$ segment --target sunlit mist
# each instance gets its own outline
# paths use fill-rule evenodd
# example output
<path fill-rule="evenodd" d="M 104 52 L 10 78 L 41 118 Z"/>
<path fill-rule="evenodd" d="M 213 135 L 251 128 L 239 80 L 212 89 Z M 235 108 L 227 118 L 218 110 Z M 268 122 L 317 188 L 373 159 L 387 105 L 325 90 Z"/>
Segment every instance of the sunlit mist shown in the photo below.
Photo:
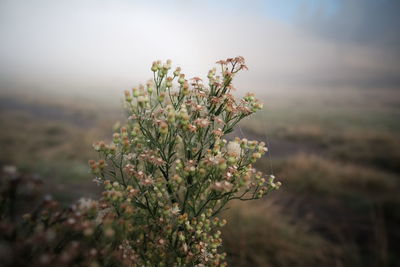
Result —
<path fill-rule="evenodd" d="M 172 59 L 175 66 L 181 66 L 190 78 L 194 73 L 206 76 L 207 71 L 218 59 L 240 55 L 246 58 L 250 71 L 238 78 L 238 90 L 264 90 L 310 88 L 361 87 L 398 87 L 400 70 L 398 49 L 399 39 L 395 29 L 399 22 L 393 10 L 400 5 L 395 1 L 299 1 L 294 4 L 287 1 L 218 1 L 99 1 L 92 0 L 84 1 L 9 1 L 1 0 L 0 5 L 0 90 L 48 90 L 64 92 L 105 95 L 131 87 L 151 77 L 150 68 L 152 60 Z M 364 34 L 365 27 L 372 29 Z"/>

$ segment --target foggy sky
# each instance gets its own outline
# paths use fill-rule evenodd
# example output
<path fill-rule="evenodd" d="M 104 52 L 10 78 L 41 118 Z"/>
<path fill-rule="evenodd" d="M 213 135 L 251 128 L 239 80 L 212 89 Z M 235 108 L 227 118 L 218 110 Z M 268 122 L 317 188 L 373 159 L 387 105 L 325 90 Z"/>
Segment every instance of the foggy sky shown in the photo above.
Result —
<path fill-rule="evenodd" d="M 308 88 L 363 87 L 400 87 L 399 49 L 400 45 L 399 20 L 400 1 L 379 0 L 271 1 L 183 1 L 85 0 L 8 0 L 0 0 L 0 90 L 20 89 L 27 90 L 47 90 L 107 94 L 129 88 L 151 77 L 150 67 L 153 60 L 173 59 L 174 65 L 180 65 L 189 76 L 197 75 L 205 77 L 208 69 L 219 59 L 241 55 L 246 58 L 250 71 L 242 74 L 238 79 L 238 87 L 244 90 L 263 90 Z"/>

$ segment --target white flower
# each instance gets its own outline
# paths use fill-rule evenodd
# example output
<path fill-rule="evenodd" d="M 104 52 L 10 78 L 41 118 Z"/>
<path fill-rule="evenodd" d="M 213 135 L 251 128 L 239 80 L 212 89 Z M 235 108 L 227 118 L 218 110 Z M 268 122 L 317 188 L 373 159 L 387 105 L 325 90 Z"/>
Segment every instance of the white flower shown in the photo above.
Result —
<path fill-rule="evenodd" d="M 112 211 L 112 208 L 108 207 L 110 208 L 106 208 L 98 211 L 97 216 L 95 220 L 95 222 L 96 226 L 100 225 L 102 223 L 105 216 Z"/>
<path fill-rule="evenodd" d="M 98 202 L 91 199 L 85 198 L 81 198 L 78 200 L 77 207 L 78 209 L 82 211 L 87 210 L 91 208 L 96 206 Z"/>
<path fill-rule="evenodd" d="M 241 148 L 239 143 L 235 141 L 230 141 L 227 146 L 227 153 L 228 155 L 236 157 L 240 156 L 241 152 Z"/>
<path fill-rule="evenodd" d="M 130 154 L 124 155 L 124 159 L 128 161 L 130 161 L 134 159 L 136 159 L 137 155 L 132 153 L 128 153 Z"/>
<path fill-rule="evenodd" d="M 103 182 L 103 180 L 99 177 L 95 177 L 92 181 L 98 186 L 102 184 Z"/>
<path fill-rule="evenodd" d="M 180 210 L 178 205 L 174 205 L 170 210 L 171 214 L 175 215 L 179 214 Z"/>

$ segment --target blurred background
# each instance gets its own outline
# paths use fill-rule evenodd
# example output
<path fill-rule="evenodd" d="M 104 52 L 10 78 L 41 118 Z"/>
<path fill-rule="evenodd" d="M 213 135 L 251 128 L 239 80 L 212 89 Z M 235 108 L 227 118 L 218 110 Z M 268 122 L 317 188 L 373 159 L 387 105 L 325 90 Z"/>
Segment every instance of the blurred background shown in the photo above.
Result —
<path fill-rule="evenodd" d="M 400 258 L 400 143 L 399 139 L 400 125 L 400 2 L 396 0 L 344 0 L 246 1 L 242 0 L 216 1 L 177 0 L 173 1 L 101 0 L 0 0 L 0 166 L 17 166 L 20 171 L 40 176 L 45 182 L 45 191 L 67 204 L 81 197 L 97 197 L 101 189 L 93 183 L 87 167 L 87 160 L 95 157 L 91 142 L 103 139 L 110 140 L 114 123 L 123 120 L 122 92 L 151 78 L 151 61 L 173 59 L 173 66 L 181 66 L 187 77 L 200 76 L 204 79 L 217 60 L 240 55 L 245 57 L 249 70 L 236 77 L 237 95 L 254 91 L 265 105 L 264 110 L 243 122 L 235 134 L 240 137 L 268 141 L 269 155 L 261 160 L 257 167 L 268 174 L 274 174 L 283 184 L 282 188 L 264 200 L 247 203 L 236 203 L 223 215 L 230 219 L 224 230 L 224 248 L 228 253 L 231 266 L 399 266 Z"/>

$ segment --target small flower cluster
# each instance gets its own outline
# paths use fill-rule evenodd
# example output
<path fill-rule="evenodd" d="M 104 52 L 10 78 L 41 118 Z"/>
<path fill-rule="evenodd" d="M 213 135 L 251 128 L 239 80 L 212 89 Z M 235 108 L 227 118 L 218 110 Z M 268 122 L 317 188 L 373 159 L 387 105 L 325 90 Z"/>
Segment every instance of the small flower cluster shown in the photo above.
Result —
<path fill-rule="evenodd" d="M 269 192 L 279 188 L 280 182 L 275 182 L 273 176 L 265 177 L 251 166 L 268 151 L 264 143 L 245 139 L 236 139 L 229 142 L 222 137 L 232 131 L 241 120 L 262 108 L 262 104 L 251 93 L 238 100 L 232 94 L 233 89 L 232 80 L 239 71 L 247 68 L 242 56 L 217 62 L 221 68 L 220 75 L 215 68 L 209 71 L 207 85 L 198 77 L 188 80 L 179 67 L 171 72 L 171 60 L 164 63 L 155 60 L 152 65 L 153 79 L 145 84 L 125 92 L 125 103 L 128 119 L 126 125 L 117 128 L 110 145 L 102 141 L 94 144 L 94 148 L 100 153 L 102 159 L 98 161 L 90 161 L 89 164 L 98 181 L 104 183 L 105 189 L 102 197 L 116 212 L 117 218 L 128 224 L 133 223 L 135 227 L 125 226 L 127 230 L 123 238 L 139 263 L 144 265 L 177 266 L 195 265 L 200 266 L 225 266 L 225 255 L 217 250 L 221 245 L 220 233 L 217 228 L 225 224 L 216 217 L 226 206 L 228 202 L 235 199 L 246 200 L 261 198 Z"/>
<path fill-rule="evenodd" d="M 1 266 L 89 266 L 93 267 L 113 265 L 122 266 L 132 266 L 138 262 L 137 255 L 132 249 L 128 250 L 123 246 L 128 241 L 122 241 L 121 237 L 126 237 L 127 229 L 126 223 L 120 219 L 116 220 L 119 216 L 114 208 L 105 200 L 95 201 L 88 199 L 81 199 L 74 205 L 66 209 L 47 195 L 43 200 L 39 199 L 41 189 L 41 180 L 33 176 L 10 172 L 11 168 L 6 167 L 0 174 L 0 242 Z M 20 207 L 30 207 L 33 203 L 35 207 L 30 213 L 21 213 Z"/>

